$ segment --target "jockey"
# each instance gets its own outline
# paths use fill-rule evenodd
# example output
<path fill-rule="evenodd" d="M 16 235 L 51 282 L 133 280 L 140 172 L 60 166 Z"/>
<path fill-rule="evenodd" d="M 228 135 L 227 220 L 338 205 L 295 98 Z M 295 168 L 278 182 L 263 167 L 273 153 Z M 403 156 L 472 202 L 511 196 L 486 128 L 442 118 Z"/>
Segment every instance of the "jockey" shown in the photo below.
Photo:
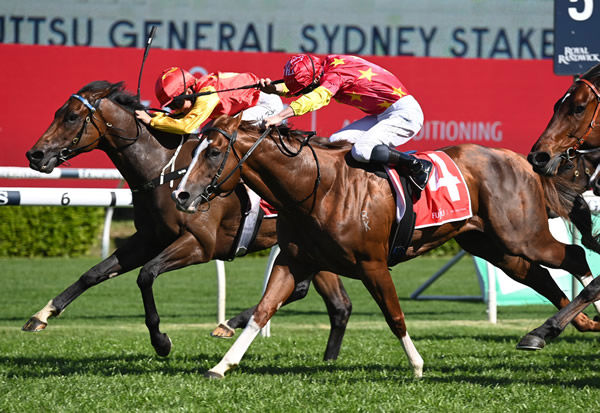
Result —
<path fill-rule="evenodd" d="M 245 86 L 258 83 L 259 78 L 251 73 L 229 73 L 221 72 L 211 73 L 198 78 L 182 68 L 176 67 L 171 67 L 164 70 L 157 80 L 155 86 L 155 94 L 161 106 L 166 106 L 171 110 L 170 114 L 156 113 L 151 116 L 144 110 L 136 110 L 136 117 L 145 123 L 159 130 L 179 134 L 188 134 L 193 132 L 197 129 L 208 119 L 213 119 L 224 114 L 232 116 L 242 111 L 242 120 L 254 121 L 259 122 L 283 109 L 283 104 L 278 96 L 268 95 L 257 88 L 233 90 L 228 92 L 214 93 L 196 97 L 192 100 L 188 99 L 174 99 L 183 94 L 189 95 L 200 92 L 211 92 Z"/>
<path fill-rule="evenodd" d="M 303 95 L 278 114 L 269 117 L 264 121 L 265 127 L 279 124 L 288 118 L 316 110 L 330 103 L 331 98 L 364 111 L 366 116 L 346 126 L 332 135 L 330 141 L 346 140 L 353 144 L 351 155 L 356 161 L 366 163 L 370 162 L 399 166 L 401 171 L 421 190 L 425 187 L 432 167 L 431 163 L 399 151 L 394 148 L 407 142 L 419 132 L 422 127 L 424 119 L 421 107 L 396 76 L 385 69 L 359 57 L 346 55 L 330 55 L 322 59 L 304 54 L 292 56 L 286 64 L 284 70 L 284 84 L 272 84 L 270 78 L 260 79 L 261 88 L 264 92 L 290 96 Z"/>

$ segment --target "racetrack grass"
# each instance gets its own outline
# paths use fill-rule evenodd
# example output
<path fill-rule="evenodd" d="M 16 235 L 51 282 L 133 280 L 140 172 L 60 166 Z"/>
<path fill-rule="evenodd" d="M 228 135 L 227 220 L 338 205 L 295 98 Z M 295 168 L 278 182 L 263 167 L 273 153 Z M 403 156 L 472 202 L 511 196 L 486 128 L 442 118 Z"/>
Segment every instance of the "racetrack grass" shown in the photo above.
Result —
<path fill-rule="evenodd" d="M 343 279 L 353 303 L 353 312 L 339 359 L 335 363 L 321 361 L 328 333 L 328 320 L 323 303 L 313 289 L 305 300 L 280 309 L 272 321 L 272 338 L 257 338 L 237 369 L 220 382 L 203 379 L 203 372 L 217 363 L 234 341 L 210 338 L 209 333 L 215 325 L 216 301 L 215 264 L 201 265 L 162 275 L 154 284 L 162 331 L 168 333 L 175 345 L 168 359 L 156 356 L 149 342 L 135 271 L 95 287 L 71 304 L 60 318 L 52 319 L 46 331 L 34 334 L 19 331 L 25 321 L 97 260 L 93 259 L 0 259 L 0 412 L 49 411 L 224 411 L 280 412 L 380 411 L 439 412 L 454 411 L 514 412 L 594 410 L 600 407 L 599 345 L 597 335 L 577 333 L 572 327 L 540 352 L 519 352 L 514 349 L 520 337 L 555 312 L 551 306 L 499 307 L 498 325 L 488 324 L 484 302 L 414 301 L 407 297 L 448 260 L 424 257 L 396 266 L 392 272 L 407 320 L 408 329 L 425 362 L 424 379 L 414 380 L 398 340 L 391 334 L 376 305 L 359 281 Z M 227 316 L 258 302 L 266 258 L 247 257 L 227 264 Z M 426 294 L 478 295 L 478 287 L 471 258 L 464 258 L 428 290 Z"/>

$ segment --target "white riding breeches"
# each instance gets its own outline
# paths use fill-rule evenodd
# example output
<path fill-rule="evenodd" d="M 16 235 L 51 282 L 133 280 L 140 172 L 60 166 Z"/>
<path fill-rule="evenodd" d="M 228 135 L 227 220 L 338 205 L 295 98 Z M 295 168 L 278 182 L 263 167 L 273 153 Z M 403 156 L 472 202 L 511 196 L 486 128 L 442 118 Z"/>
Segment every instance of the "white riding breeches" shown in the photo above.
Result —
<path fill-rule="evenodd" d="M 379 144 L 384 144 L 390 147 L 400 146 L 410 140 L 422 129 L 424 117 L 421 107 L 413 96 L 409 95 L 398 100 L 379 115 L 369 115 L 349 124 L 331 136 L 329 141 L 345 140 L 353 144 L 352 155 L 354 159 L 360 162 L 369 162 L 373 147 Z"/>
<path fill-rule="evenodd" d="M 284 109 L 282 101 L 278 95 L 272 94 L 267 94 L 263 92 L 260 92 L 259 98 L 255 106 L 249 108 L 244 110 L 242 116 L 242 120 L 249 121 L 254 121 L 258 123 L 265 119 L 278 113 Z"/>

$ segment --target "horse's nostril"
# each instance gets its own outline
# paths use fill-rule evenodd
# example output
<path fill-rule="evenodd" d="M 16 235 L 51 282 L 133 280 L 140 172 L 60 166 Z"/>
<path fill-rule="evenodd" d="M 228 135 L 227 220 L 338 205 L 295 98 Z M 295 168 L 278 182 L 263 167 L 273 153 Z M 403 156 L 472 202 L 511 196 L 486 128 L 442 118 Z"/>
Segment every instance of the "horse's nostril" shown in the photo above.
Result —
<path fill-rule="evenodd" d="M 188 192 L 182 191 L 177 194 L 177 199 L 182 202 L 187 200 L 190 198 L 190 194 Z"/>
<path fill-rule="evenodd" d="M 42 151 L 37 150 L 35 151 L 28 151 L 26 154 L 27 159 L 30 161 L 39 161 L 43 159 L 44 155 Z"/>
<path fill-rule="evenodd" d="M 540 167 L 544 166 L 549 162 L 551 158 L 549 154 L 545 152 L 533 152 L 528 155 L 527 159 L 532 165 Z"/>

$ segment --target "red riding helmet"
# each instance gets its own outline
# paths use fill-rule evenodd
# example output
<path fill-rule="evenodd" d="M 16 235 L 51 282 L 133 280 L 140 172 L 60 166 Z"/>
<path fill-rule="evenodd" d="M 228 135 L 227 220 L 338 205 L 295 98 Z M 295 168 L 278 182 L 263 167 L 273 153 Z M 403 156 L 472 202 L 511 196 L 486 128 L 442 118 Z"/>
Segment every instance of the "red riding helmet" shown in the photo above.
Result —
<path fill-rule="evenodd" d="M 318 84 L 318 78 L 322 71 L 322 65 L 320 59 L 316 57 L 303 54 L 293 56 L 289 59 L 284 68 L 284 82 L 290 93 L 293 95 L 297 94 L 307 87 L 309 86 Z"/>
<path fill-rule="evenodd" d="M 190 72 L 178 67 L 169 67 L 171 68 L 165 69 L 157 79 L 155 86 L 155 94 L 161 106 L 165 106 L 171 103 L 174 97 L 178 96 L 184 93 L 187 88 L 193 86 L 197 79 Z"/>

